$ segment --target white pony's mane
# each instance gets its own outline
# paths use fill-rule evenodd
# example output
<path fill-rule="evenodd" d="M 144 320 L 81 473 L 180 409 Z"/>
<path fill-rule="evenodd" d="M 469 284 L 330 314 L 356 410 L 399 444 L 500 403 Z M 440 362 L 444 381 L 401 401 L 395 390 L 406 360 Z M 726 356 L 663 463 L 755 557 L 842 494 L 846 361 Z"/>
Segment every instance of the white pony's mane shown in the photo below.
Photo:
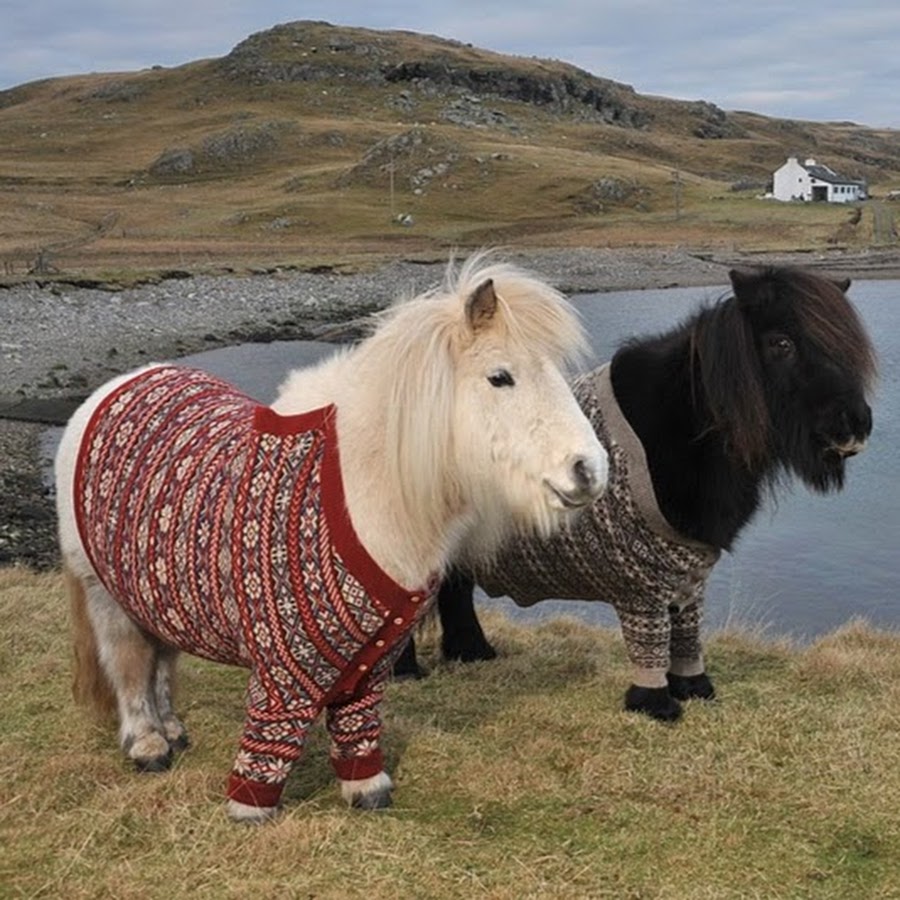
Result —
<path fill-rule="evenodd" d="M 454 386 L 453 372 L 462 353 L 476 340 L 464 314 L 466 299 L 488 279 L 492 279 L 499 306 L 491 324 L 492 333 L 509 345 L 511 354 L 544 354 L 563 369 L 584 359 L 589 345 L 578 314 L 559 292 L 536 277 L 511 264 L 490 262 L 489 253 L 478 253 L 457 268 L 451 260 L 442 285 L 394 305 L 373 318 L 378 328 L 358 349 L 358 353 L 379 366 L 365 365 L 366 378 L 379 377 L 385 379 L 370 396 L 382 398 L 385 445 L 398 450 L 387 462 L 395 489 L 400 489 L 407 520 L 433 532 L 451 515 L 460 513 L 462 485 L 435 478 L 435 472 L 458 472 L 453 432 Z"/>
<path fill-rule="evenodd" d="M 458 409 L 456 386 L 460 377 L 466 377 L 467 355 L 481 341 L 491 341 L 493 348 L 508 348 L 507 364 L 542 356 L 563 371 L 585 358 L 589 345 L 578 314 L 562 294 L 538 278 L 509 263 L 492 261 L 490 252 L 480 252 L 458 267 L 451 259 L 441 285 L 389 307 L 371 318 L 372 332 L 365 340 L 312 367 L 293 371 L 281 389 L 274 408 L 283 413 L 295 413 L 333 403 L 337 406 L 342 463 L 349 502 L 358 529 L 366 530 L 368 510 L 388 511 L 392 539 L 366 532 L 368 538 L 383 543 L 382 551 L 405 548 L 394 562 L 401 569 L 407 559 L 437 558 L 435 569 L 446 564 L 449 555 L 476 522 L 487 553 L 504 537 L 511 518 L 498 502 L 496 478 L 474 470 L 463 455 L 460 421 L 469 431 L 489 425 L 455 417 L 478 414 L 476 409 Z M 474 330 L 467 316 L 467 300 L 490 278 L 498 308 L 483 329 Z M 377 527 L 383 531 L 386 526 L 382 516 Z"/>

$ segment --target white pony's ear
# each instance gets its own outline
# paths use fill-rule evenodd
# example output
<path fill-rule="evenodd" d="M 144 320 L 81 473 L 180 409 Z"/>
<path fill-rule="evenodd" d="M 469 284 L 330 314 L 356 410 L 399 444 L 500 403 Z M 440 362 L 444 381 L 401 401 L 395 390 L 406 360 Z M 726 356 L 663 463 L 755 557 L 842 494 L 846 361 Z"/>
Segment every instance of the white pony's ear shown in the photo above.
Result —
<path fill-rule="evenodd" d="M 465 308 L 466 314 L 466 320 L 473 332 L 477 332 L 489 324 L 496 312 L 498 304 L 498 300 L 493 285 L 493 279 L 488 278 L 477 287 L 467 299 Z"/>

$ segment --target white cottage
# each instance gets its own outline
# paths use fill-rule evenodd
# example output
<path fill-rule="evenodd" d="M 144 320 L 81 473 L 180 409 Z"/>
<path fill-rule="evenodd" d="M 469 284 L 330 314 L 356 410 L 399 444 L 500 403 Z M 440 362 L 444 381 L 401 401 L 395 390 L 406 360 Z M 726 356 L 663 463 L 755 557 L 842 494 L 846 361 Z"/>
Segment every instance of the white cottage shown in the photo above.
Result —
<path fill-rule="evenodd" d="M 789 157 L 786 163 L 776 170 L 773 177 L 773 194 L 776 199 L 782 201 L 802 200 L 846 203 L 866 199 L 866 189 L 864 183 L 845 178 L 824 165 L 818 164 L 811 158 L 802 163 L 795 157 Z"/>

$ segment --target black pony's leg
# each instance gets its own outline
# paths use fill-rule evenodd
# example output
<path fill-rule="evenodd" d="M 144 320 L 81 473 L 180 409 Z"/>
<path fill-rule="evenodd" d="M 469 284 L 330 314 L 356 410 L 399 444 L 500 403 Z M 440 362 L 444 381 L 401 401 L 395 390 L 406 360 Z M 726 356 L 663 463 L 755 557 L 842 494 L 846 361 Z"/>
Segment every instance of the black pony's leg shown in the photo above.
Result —
<path fill-rule="evenodd" d="M 442 630 L 442 653 L 445 659 L 469 662 L 496 658 L 496 652 L 487 640 L 477 618 L 474 606 L 474 580 L 460 569 L 452 569 L 442 582 L 439 591 L 437 606 Z M 393 674 L 395 679 L 413 678 L 419 679 L 427 674 L 418 663 L 414 639 L 412 635 L 394 663 Z"/>
<path fill-rule="evenodd" d="M 679 719 L 682 712 L 680 703 L 670 692 L 667 677 L 669 666 L 669 645 L 671 630 L 667 609 L 626 610 L 616 607 L 628 656 L 633 666 L 633 682 L 625 696 L 625 707 L 627 711 L 640 712 L 662 722 L 673 722 Z"/>
<path fill-rule="evenodd" d="M 414 637 L 410 636 L 408 641 L 395 661 L 393 666 L 392 673 L 395 680 L 408 679 L 420 679 L 426 676 L 426 671 L 421 668 L 418 663 L 415 645 Z"/>
<path fill-rule="evenodd" d="M 701 627 L 703 598 L 701 593 L 696 602 L 682 608 L 670 607 L 671 637 L 671 652 L 670 667 L 667 676 L 670 693 L 680 700 L 699 699 L 710 700 L 715 698 L 715 687 L 705 671 L 700 635 Z"/>
<path fill-rule="evenodd" d="M 445 659 L 467 662 L 495 659 L 497 653 L 486 638 L 477 617 L 474 606 L 474 592 L 475 582 L 469 575 L 458 569 L 452 569 L 441 585 L 438 598 L 438 610 L 442 628 L 441 651 Z"/>

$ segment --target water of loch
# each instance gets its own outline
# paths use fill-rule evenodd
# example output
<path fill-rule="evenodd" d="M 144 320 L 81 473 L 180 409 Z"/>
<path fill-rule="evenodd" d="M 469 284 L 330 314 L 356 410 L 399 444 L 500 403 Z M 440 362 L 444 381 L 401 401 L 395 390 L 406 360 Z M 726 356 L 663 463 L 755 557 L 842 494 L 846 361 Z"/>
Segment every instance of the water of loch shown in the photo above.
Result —
<path fill-rule="evenodd" d="M 815 496 L 799 485 L 780 495 L 777 504 L 768 503 L 741 536 L 733 553 L 724 555 L 713 573 L 707 592 L 706 622 L 713 629 L 730 623 L 764 627 L 767 634 L 807 639 L 834 629 L 857 614 L 882 627 L 900 628 L 900 390 L 900 283 L 893 281 L 859 281 L 851 287 L 850 296 L 864 318 L 878 350 L 880 378 L 873 404 L 875 425 L 868 450 L 849 462 L 846 488 L 841 495 Z M 723 288 L 670 289 L 583 295 L 575 298 L 590 332 L 596 363 L 607 360 L 623 338 L 666 331 L 705 299 L 714 300 L 727 290 Z M 313 342 L 284 342 L 222 349 L 190 357 L 186 361 L 223 375 L 263 401 L 270 401 L 288 369 L 315 361 L 335 349 L 332 345 Z M 615 619 L 607 604 L 549 601 L 523 611 L 507 600 L 490 601 L 482 596 L 482 603 L 498 606 L 518 620 L 533 621 L 548 616 L 571 615 L 596 624 L 613 624 Z"/>

